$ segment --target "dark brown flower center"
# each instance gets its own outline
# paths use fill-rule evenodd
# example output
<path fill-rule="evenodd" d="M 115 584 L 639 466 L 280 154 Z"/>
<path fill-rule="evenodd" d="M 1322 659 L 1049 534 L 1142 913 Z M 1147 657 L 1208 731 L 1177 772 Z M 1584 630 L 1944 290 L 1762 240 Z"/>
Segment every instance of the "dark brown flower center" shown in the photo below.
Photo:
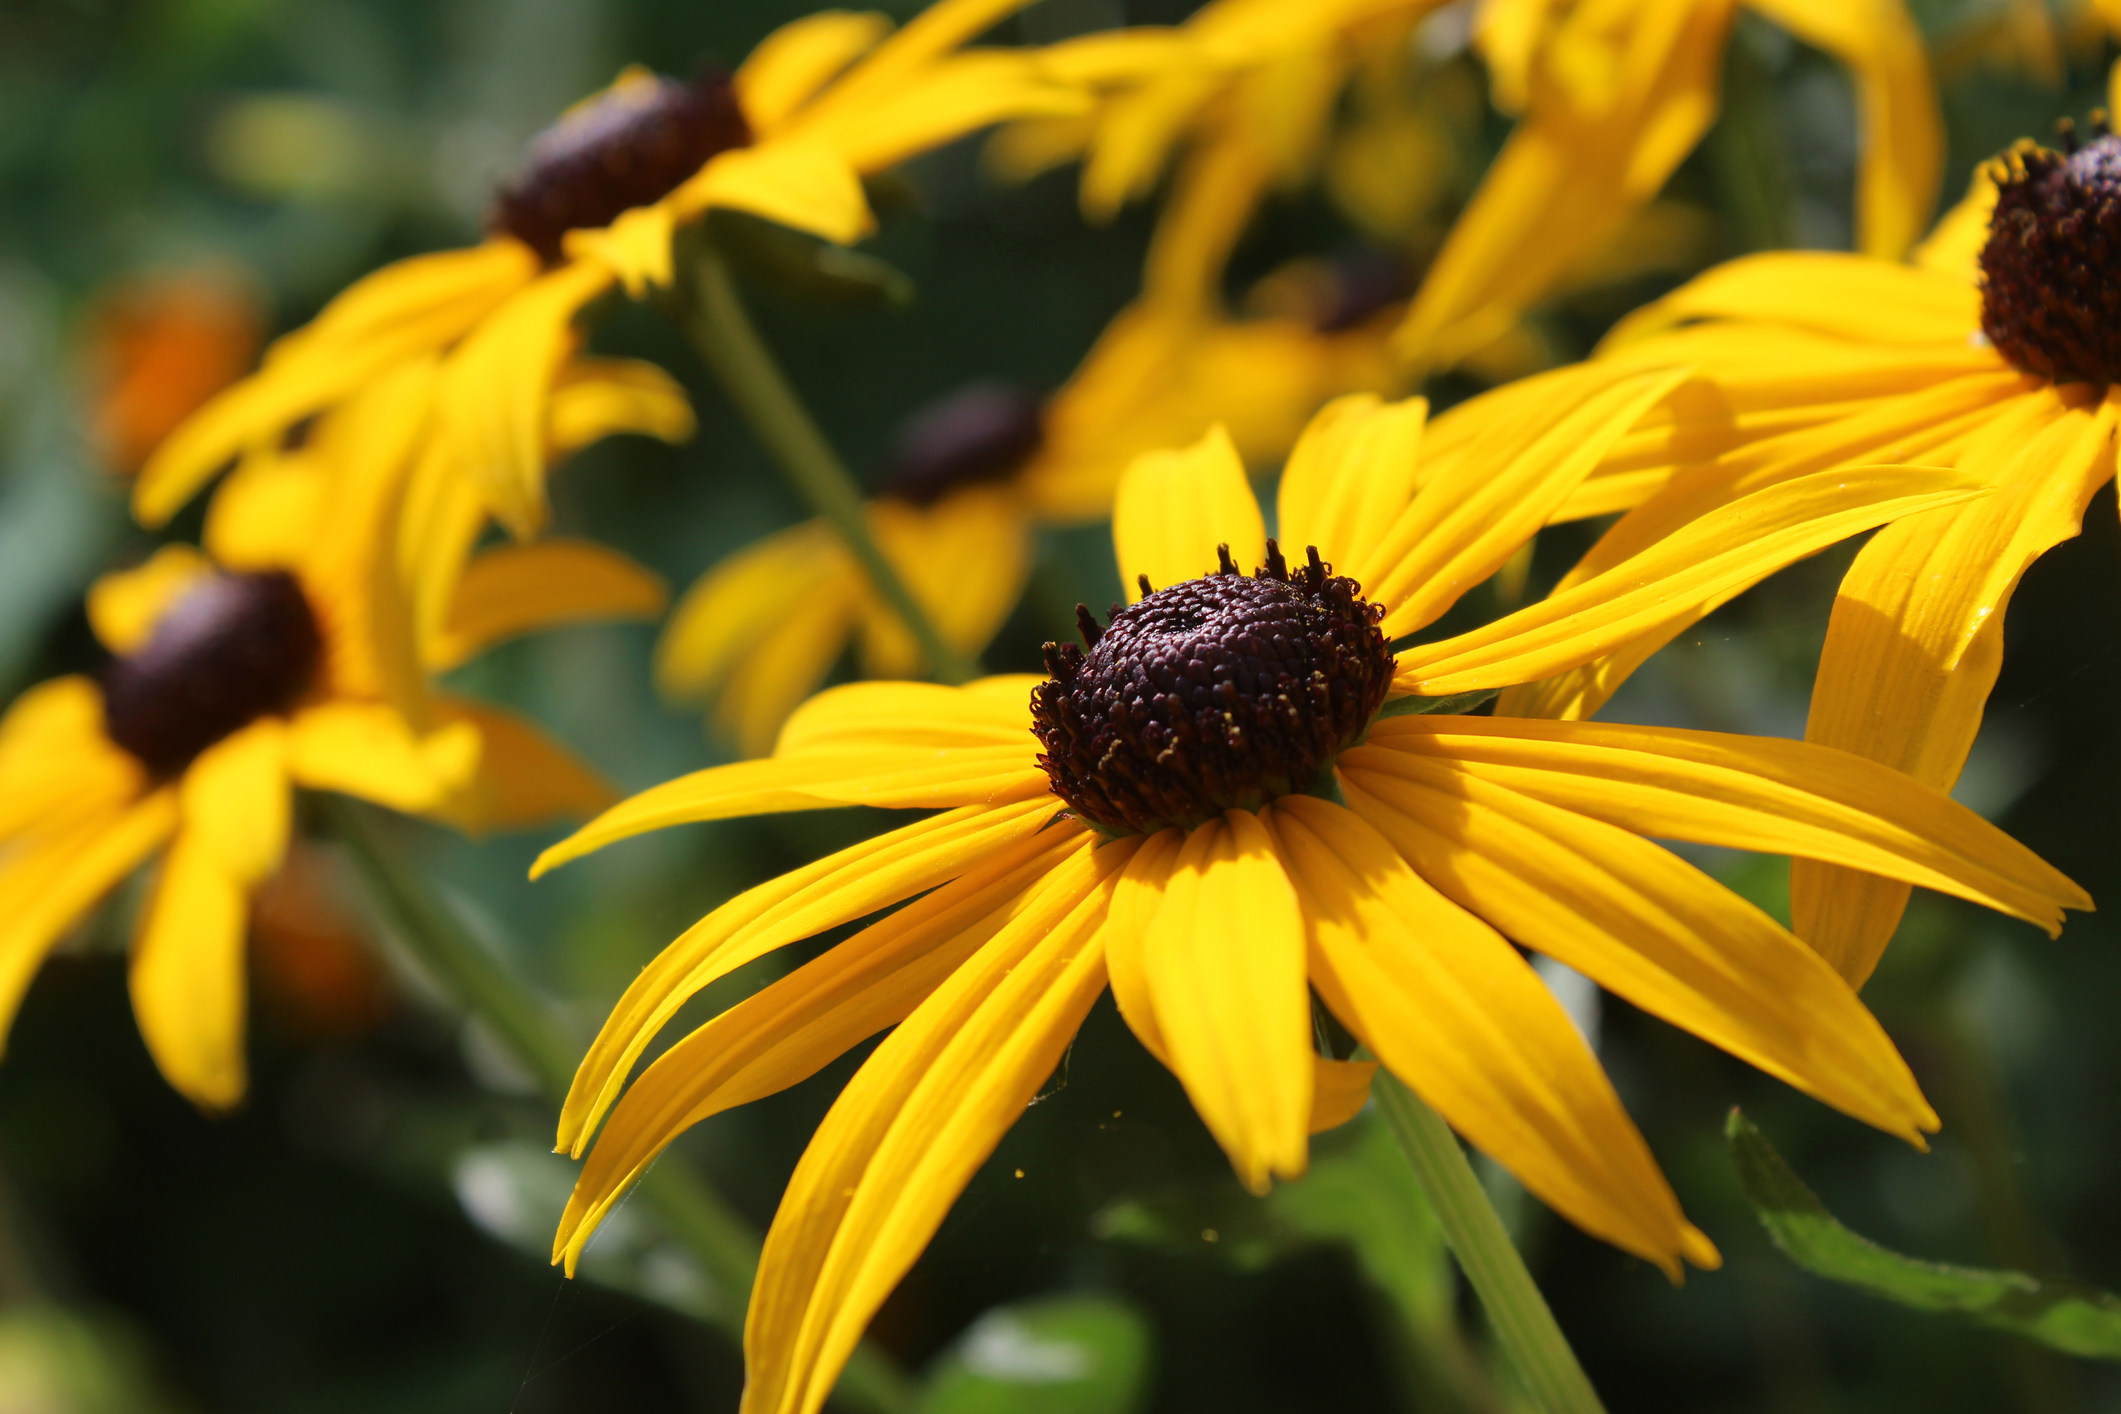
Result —
<path fill-rule="evenodd" d="M 1023 390 L 999 382 L 985 381 L 970 385 L 929 405 L 909 419 L 898 434 L 884 489 L 885 493 L 918 505 L 931 505 L 958 487 L 1007 479 L 1038 453 L 1043 441 L 1043 406 L 1040 400 Z"/>
<path fill-rule="evenodd" d="M 1051 678 L 1032 693 L 1033 730 L 1045 749 L 1040 759 L 1054 790 L 1085 818 L 1109 831 L 1124 833 L 1197 825 L 1230 808 L 1254 809 L 1279 796 L 1313 789 L 1336 755 L 1359 738 L 1384 700 L 1394 665 L 1378 623 L 1384 611 L 1363 599 L 1355 580 L 1334 576 L 1312 548 L 1308 564 L 1290 572 L 1275 542 L 1268 541 L 1267 564 L 1249 579 L 1238 572 L 1223 546 L 1222 571 L 1148 594 L 1100 628 L 1085 607 L 1077 612 L 1088 650 L 1048 643 L 1045 656 Z"/>
<path fill-rule="evenodd" d="M 106 729 L 111 740 L 140 760 L 158 779 L 178 775 L 200 752 L 261 716 L 288 711 L 305 695 L 322 660 L 323 638 L 306 596 L 292 574 L 274 571 L 216 576 L 193 587 L 163 614 L 148 642 L 135 653 L 112 660 L 103 671 Z"/>
<path fill-rule="evenodd" d="M 1981 256 L 1982 330 L 1995 349 L 2018 368 L 2060 381 L 2110 382 L 2121 376 L 2121 138 L 2106 133 L 2066 154 L 2022 145 L 1997 164 L 1998 198 Z"/>
<path fill-rule="evenodd" d="M 667 195 L 720 152 L 748 145 L 753 138 L 727 74 L 705 70 L 690 84 L 662 77 L 621 82 L 578 107 L 530 142 L 524 171 L 498 192 L 488 225 L 521 239 L 551 265 L 562 257 L 562 237 L 571 229 L 604 227 L 628 209 L 652 203 Z"/>

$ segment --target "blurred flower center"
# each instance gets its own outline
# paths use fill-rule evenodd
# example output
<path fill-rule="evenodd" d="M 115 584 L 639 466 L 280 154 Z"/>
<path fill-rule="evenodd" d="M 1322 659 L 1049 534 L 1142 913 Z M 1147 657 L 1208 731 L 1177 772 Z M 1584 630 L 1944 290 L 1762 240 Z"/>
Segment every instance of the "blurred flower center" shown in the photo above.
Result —
<path fill-rule="evenodd" d="M 1041 401 L 1023 390 L 999 382 L 985 381 L 970 385 L 929 405 L 909 419 L 898 435 L 886 476 L 885 493 L 917 505 L 930 505 L 962 486 L 1004 480 L 1023 467 L 1043 444 L 1043 407 Z"/>
<path fill-rule="evenodd" d="M 2017 368 L 2061 381 L 2110 382 L 2121 376 L 2121 138 L 2103 132 L 2096 140 L 2067 154 L 2029 148 L 2008 154 L 1997 171 L 1998 198 L 1980 259 L 1982 277 L 1982 328 L 1990 343 Z"/>
<path fill-rule="evenodd" d="M 1194 826 L 1231 808 L 1254 809 L 1279 796 L 1314 788 L 1335 756 L 1360 736 L 1384 700 L 1393 672 L 1393 658 L 1378 626 L 1383 610 L 1365 601 L 1355 580 L 1334 576 L 1313 548 L 1308 563 L 1291 574 L 1276 544 L 1269 540 L 1266 565 L 1250 578 L 1239 573 L 1223 547 L 1222 571 L 1148 594 L 1100 628 L 1085 608 L 1077 612 L 1088 650 L 1048 643 L 1045 656 L 1051 678 L 1032 693 L 1033 731 L 1046 749 L 1040 759 L 1057 794 L 1093 823 L 1121 833 Z"/>
<path fill-rule="evenodd" d="M 568 230 L 604 227 L 627 210 L 659 201 L 721 152 L 749 145 L 752 135 L 727 74 L 705 70 L 689 83 L 646 74 L 628 76 L 570 111 L 529 143 L 524 170 L 498 192 L 488 225 L 524 241 L 550 265 L 562 259 L 562 238 Z"/>
<path fill-rule="evenodd" d="M 110 739 L 137 758 L 157 777 L 175 776 L 203 750 L 261 716 L 288 711 L 306 694 L 322 658 L 323 640 L 315 617 L 297 580 L 284 571 L 213 576 L 190 589 L 165 612 L 144 647 L 107 665 L 103 674 L 106 726 Z"/>

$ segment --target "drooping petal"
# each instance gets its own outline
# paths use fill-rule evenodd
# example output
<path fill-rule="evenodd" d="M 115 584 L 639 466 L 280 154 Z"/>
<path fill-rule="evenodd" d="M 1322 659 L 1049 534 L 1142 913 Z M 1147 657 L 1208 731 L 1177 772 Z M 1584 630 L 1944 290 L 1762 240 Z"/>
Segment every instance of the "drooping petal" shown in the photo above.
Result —
<path fill-rule="evenodd" d="M 925 508 L 888 498 L 870 503 L 867 519 L 878 545 L 945 640 L 974 658 L 984 650 L 1014 607 L 1031 572 L 1031 525 L 1019 494 L 1005 485 L 963 487 Z M 865 675 L 875 678 L 919 677 L 926 667 L 912 634 L 872 590 L 864 595 L 862 654 Z"/>
<path fill-rule="evenodd" d="M 862 189 L 859 173 L 843 156 L 822 143 L 792 139 L 722 152 L 666 199 L 681 217 L 691 217 L 712 208 L 741 210 L 845 246 L 875 230 L 875 220 Z"/>
<path fill-rule="evenodd" d="M 861 174 L 880 171 L 981 128 L 1016 118 L 1074 115 L 1090 111 L 1090 99 L 1076 89 L 1055 83 L 1031 54 L 994 50 L 951 57 L 889 96 L 876 92 L 860 105 L 836 103 L 837 93 L 799 118 L 791 134 L 796 142 L 827 146 Z"/>
<path fill-rule="evenodd" d="M 613 270 L 600 262 L 572 262 L 543 275 L 479 325 L 445 363 L 439 395 L 440 426 L 453 456 L 482 485 L 493 513 L 520 538 L 531 538 L 542 528 L 547 514 L 545 487 L 549 394 L 555 377 L 579 341 L 572 324 L 580 310 L 614 284 Z"/>
<path fill-rule="evenodd" d="M 168 840 L 179 824 L 176 791 L 165 787 L 133 803 L 119 805 L 31 843 L 17 846 L 0 860 L 0 1038 L 6 1034 L 34 975 L 52 946 L 94 906 Z"/>
<path fill-rule="evenodd" d="M 1156 1015 L 1155 998 L 1143 958 L 1143 940 L 1164 899 L 1188 832 L 1166 828 L 1146 837 L 1114 883 L 1105 932 L 1109 978 L 1118 1010 L 1137 1038 L 1159 1061 L 1170 1067 L 1170 1053 Z"/>
<path fill-rule="evenodd" d="M 178 785 L 184 838 L 236 886 L 249 887 L 263 880 L 280 865 L 291 829 L 292 803 L 289 779 L 292 734 L 280 718 L 266 717 L 256 721 L 207 748 L 186 769 Z"/>
<path fill-rule="evenodd" d="M 168 1083 L 200 1107 L 213 1112 L 229 1110 L 242 1098 L 248 1082 L 244 1054 L 246 986 L 244 958 L 248 889 L 225 871 L 212 850 L 181 830 L 167 852 L 146 908 L 132 954 L 129 981 L 136 1022 L 149 1051 Z"/>
<path fill-rule="evenodd" d="M 888 832 L 746 891 L 709 914 L 658 955 L 628 987 L 585 1056 L 562 1111 L 558 1144 L 577 1153 L 654 1035 L 699 988 L 756 957 L 939 886 L 1051 826 L 1061 802 L 1050 800 L 995 808 L 967 807 Z"/>
<path fill-rule="evenodd" d="M 0 719 L 0 841 L 20 834 L 68 829 L 83 816 L 108 817 L 145 794 L 149 786 L 145 770 L 136 759 L 109 741 L 105 729 L 102 693 L 96 682 L 82 674 L 47 681 L 22 693 Z"/>
<path fill-rule="evenodd" d="M 213 565 L 199 552 L 183 544 L 171 544 L 158 549 L 149 559 L 132 569 L 103 575 L 91 586 L 85 602 L 89 623 L 99 642 L 113 654 L 127 655 L 145 646 L 162 614 L 191 588 L 214 575 Z"/>
<path fill-rule="evenodd" d="M 218 487 L 209 503 L 201 542 L 216 564 L 231 571 L 254 571 L 300 565 L 312 545 L 330 490 L 331 472 L 313 453 L 305 451 L 247 456 Z"/>
<path fill-rule="evenodd" d="M 814 520 L 770 535 L 718 563 L 687 590 L 671 613 L 656 652 L 656 674 L 659 690 L 676 701 L 694 701 L 711 695 L 758 640 L 779 623 L 788 605 L 818 592 L 822 581 L 836 585 L 858 571 L 832 527 Z"/>
<path fill-rule="evenodd" d="M 1326 802 L 1293 795 L 1277 802 L 1270 816 L 1306 917 L 1314 980 L 1334 1012 L 1447 1121 L 1578 1226 L 1678 1274 L 1681 1255 L 1712 1267 L 1715 1249 L 1692 1227 L 1596 1060 L 1552 995 L 1514 949 L 1493 929 L 1440 894 L 1411 869 L 1387 840 L 1357 814 Z"/>
<path fill-rule="evenodd" d="M 662 613 L 666 600 L 661 580 L 628 557 L 591 541 L 547 540 L 535 544 L 498 547 L 473 558 L 460 579 L 442 635 L 424 646 L 423 661 L 430 672 L 446 672 L 515 635 L 559 625 L 630 619 L 653 619 Z"/>
<path fill-rule="evenodd" d="M 441 696 L 435 700 L 435 723 L 444 732 L 462 722 L 478 736 L 477 768 L 464 783 L 430 812 L 472 835 L 531 828 L 562 820 L 584 819 L 612 806 L 619 793 L 603 776 L 526 719 L 471 699 Z"/>
<path fill-rule="evenodd" d="M 1153 588 L 1163 588 L 1213 572 L 1218 567 L 1217 546 L 1225 544 L 1241 570 L 1248 571 L 1264 561 L 1266 539 L 1263 516 L 1228 433 L 1219 423 L 1194 445 L 1183 450 L 1145 453 L 1133 461 L 1121 477 L 1112 519 L 1115 548 L 1129 603 L 1142 598 L 1140 578 L 1145 575 Z"/>
<path fill-rule="evenodd" d="M 1619 724 L 1419 715 L 1380 720 L 1348 761 L 1389 773 L 1400 755 L 1418 758 L 1641 835 L 1822 860 L 1954 894 L 2057 931 L 2063 907 L 2089 908 L 2085 892 L 2023 846 L 1934 788 L 1893 769 L 1839 751 L 1779 739 Z"/>
<path fill-rule="evenodd" d="M 573 1266 L 596 1227 L 649 1163 L 680 1133 L 709 1116 L 797 1084 L 871 1035 L 897 1024 L 1022 908 L 1036 882 L 1096 842 L 1086 833 L 1029 837 L 878 922 L 704 1024 L 656 1059 L 627 1089 L 591 1151 L 554 1239 L 554 1257 Z"/>
<path fill-rule="evenodd" d="M 1967 500 L 1985 491 L 1978 479 L 1945 469 L 1868 468 L 1807 476 L 1761 490 L 1703 517 L 1613 569 L 1467 634 L 1401 651 L 1394 687 L 1427 695 L 1442 695 L 1532 681 L 1592 660 L 1694 611 L 1703 602 L 1726 595 L 1832 543 L 1891 520 Z"/>
<path fill-rule="evenodd" d="M 1986 697 L 2002 662 L 2001 626 L 2016 583 L 2037 557 L 2078 532 L 2085 505 L 2114 470 L 2113 429 L 2121 406 L 2110 396 L 2095 413 L 2058 419 L 2034 438 L 1969 454 L 1969 470 L 1986 461 L 1999 488 L 1996 495 L 1887 526 L 1859 553 L 1836 598 L 1813 696 L 1806 740 L 1854 751 L 1944 790 L 1955 782 L 1976 736 Z M 1899 921 L 1906 890 L 1819 864 L 1792 869 L 1792 912 L 1799 931 L 1857 986 L 1867 979 Z"/>
<path fill-rule="evenodd" d="M 799 1161 L 767 1238 L 747 1320 L 745 1414 L 816 1414 L 871 1316 L 927 1243 L 960 1190 L 1047 1079 L 1105 983 L 1099 933 L 1111 877 L 1130 851 L 1125 841 L 1083 854 L 1046 878 L 1023 909 L 889 1035 L 843 1092 Z"/>
<path fill-rule="evenodd" d="M 1252 812 L 1233 811 L 1190 832 L 1140 938 L 1140 961 L 1169 1060 L 1198 1112 L 1230 1158 L 1240 1180 L 1255 1193 L 1266 1191 L 1273 1177 L 1296 1178 L 1306 1170 L 1314 1068 L 1301 913 L 1271 836 Z"/>
<path fill-rule="evenodd" d="M 298 711 L 288 732 L 287 765 L 292 778 L 309 788 L 344 792 L 408 814 L 432 811 L 470 785 L 480 762 L 481 735 L 469 721 L 451 722 L 423 735 L 416 733 L 400 714 L 381 704 L 342 700 L 325 702 Z"/>
<path fill-rule="evenodd" d="M 642 360 L 580 357 L 564 367 L 551 391 L 549 439 L 554 457 L 565 455 L 616 433 L 637 433 L 675 444 L 691 438 L 697 422 L 681 385 L 659 366 Z"/>
<path fill-rule="evenodd" d="M 268 353 L 263 370 L 220 394 L 160 444 L 135 483 L 134 512 L 144 524 L 157 527 L 185 503 L 221 466 L 253 445 L 275 439 L 296 421 L 336 402 L 403 359 L 430 355 L 452 344 L 535 276 L 538 258 L 515 240 L 494 240 L 474 248 L 411 258 L 371 274 L 341 293 L 310 325 L 279 341 Z"/>
<path fill-rule="evenodd" d="M 631 299 L 644 300 L 652 289 L 667 289 L 674 281 L 673 243 L 677 217 L 673 206 L 661 201 L 625 210 L 606 227 L 571 229 L 563 235 L 562 248 L 570 260 L 597 263 L 617 278 Z"/>
<path fill-rule="evenodd" d="M 1889 1039 L 1848 986 L 1818 955 L 1756 908 L 1657 845 L 1608 825 L 1430 763 L 1399 756 L 1387 773 L 1342 761 L 1343 786 L 1352 809 L 1377 828 L 1432 886 L 1517 941 L 1566 963 L 1618 995 L 1867 1123 L 1917 1143 L 1938 1122 Z"/>
<path fill-rule="evenodd" d="M 863 112 L 885 95 L 903 93 L 948 56 L 1022 8 L 1028 0 L 938 0 L 872 48 L 852 70 L 818 97 L 802 114 L 805 119 Z"/>
<path fill-rule="evenodd" d="M 784 605 L 766 634 L 758 638 L 734 665 L 715 697 L 711 720 L 718 735 L 735 742 L 742 754 L 759 755 L 769 751 L 782 724 L 803 701 L 816 692 L 844 650 L 859 620 L 862 598 L 869 590 L 864 573 L 849 555 L 835 564 L 833 572 Z"/>

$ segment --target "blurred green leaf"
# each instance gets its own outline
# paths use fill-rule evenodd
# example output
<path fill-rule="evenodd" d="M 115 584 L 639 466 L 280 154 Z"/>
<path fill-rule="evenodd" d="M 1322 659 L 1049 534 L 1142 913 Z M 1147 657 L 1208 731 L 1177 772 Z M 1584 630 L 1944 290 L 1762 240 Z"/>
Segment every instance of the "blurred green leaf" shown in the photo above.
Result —
<path fill-rule="evenodd" d="M 917 1407 L 919 1414 L 1125 1414 L 1145 1404 L 1152 1368 L 1152 1336 L 1146 1321 L 1133 1307 L 1108 1297 L 1074 1296 L 998 1308 L 982 1316 L 940 1360 Z"/>
<path fill-rule="evenodd" d="M 843 307 L 903 307 L 911 303 L 916 292 L 912 279 L 885 261 L 741 211 L 720 209 L 711 212 L 707 223 L 710 235 L 742 277 L 778 294 L 803 303 Z"/>
<path fill-rule="evenodd" d="M 2011 1332 L 2071 1354 L 2104 1359 L 2121 1359 L 2121 1298 L 2075 1282 L 2041 1279 L 2015 1271 L 1978 1269 L 1918 1260 L 1890 1251 L 1849 1230 L 1833 1217 L 1742 1112 L 1734 1107 L 1726 1124 L 1727 1137 L 1750 1203 L 1777 1246 L 1805 1270 L 1918 1310 L 1958 1316 L 1976 1323 Z"/>

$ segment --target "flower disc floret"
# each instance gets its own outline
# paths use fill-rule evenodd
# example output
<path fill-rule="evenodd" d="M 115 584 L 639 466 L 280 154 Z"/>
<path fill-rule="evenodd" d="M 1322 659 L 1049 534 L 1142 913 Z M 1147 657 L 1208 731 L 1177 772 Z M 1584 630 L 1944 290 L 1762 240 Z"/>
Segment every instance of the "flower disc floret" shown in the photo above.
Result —
<path fill-rule="evenodd" d="M 1381 705 L 1391 680 L 1394 661 L 1378 624 L 1384 612 L 1364 599 L 1355 580 L 1334 575 L 1312 548 L 1308 563 L 1291 574 L 1277 546 L 1269 540 L 1266 565 L 1249 578 L 1238 571 L 1224 546 L 1220 572 L 1146 594 L 1101 628 L 1085 607 L 1077 609 L 1087 652 L 1073 645 L 1046 645 L 1049 679 L 1032 693 L 1033 731 L 1045 749 L 1039 758 L 1055 792 L 1088 821 L 1117 834 L 1196 826 L 1230 808 L 1255 809 L 1280 796 L 1312 789 L 1338 753 L 1358 741 Z"/>
<path fill-rule="evenodd" d="M 2023 144 L 1996 166 L 1997 200 L 1979 262 L 1982 274 L 1982 329 L 1992 345 L 2017 368 L 2060 381 L 2111 382 L 2121 377 L 2121 137 L 2106 134 L 2066 155 Z"/>
<path fill-rule="evenodd" d="M 561 260 L 563 239 L 568 230 L 605 227 L 626 210 L 661 200 L 720 152 L 749 145 L 753 137 L 728 75 L 710 69 L 688 84 L 659 76 L 624 80 L 574 109 L 531 141 L 524 170 L 498 193 L 488 224 L 526 243 L 550 265 Z"/>
<path fill-rule="evenodd" d="M 288 711 L 308 692 L 323 657 L 323 638 L 311 606 L 295 577 L 282 571 L 211 576 L 187 591 L 161 618 L 147 642 L 134 653 L 112 660 L 102 673 L 106 734 L 160 779 L 177 775 L 203 750 L 260 717 Z"/>
<path fill-rule="evenodd" d="M 908 421 L 898 438 L 885 482 L 885 493 L 919 506 L 931 505 L 962 486 L 1006 480 L 1034 457 L 1044 443 L 1043 403 L 1031 393 L 1001 382 L 984 381 L 970 385 L 931 404 Z"/>

